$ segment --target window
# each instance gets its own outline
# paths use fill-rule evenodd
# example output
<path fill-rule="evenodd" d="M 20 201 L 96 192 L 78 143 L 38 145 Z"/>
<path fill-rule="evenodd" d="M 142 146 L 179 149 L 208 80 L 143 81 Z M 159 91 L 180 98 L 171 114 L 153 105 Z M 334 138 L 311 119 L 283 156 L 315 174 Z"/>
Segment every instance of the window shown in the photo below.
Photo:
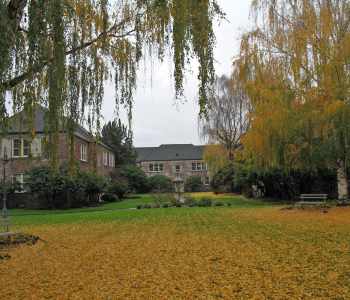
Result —
<path fill-rule="evenodd" d="M 149 167 L 149 171 L 152 172 L 162 172 L 163 170 L 163 164 L 160 164 L 156 163 L 154 164 L 150 164 Z"/>
<path fill-rule="evenodd" d="M 13 147 L 12 156 L 15 157 L 28 157 L 30 154 L 30 143 L 28 140 L 21 138 L 17 138 L 19 139 L 13 139 Z"/>
<path fill-rule="evenodd" d="M 88 158 L 87 155 L 87 145 L 85 144 L 80 144 L 80 159 L 81 161 L 85 161 L 86 162 Z"/>
<path fill-rule="evenodd" d="M 193 163 L 192 164 L 192 171 L 199 171 L 206 170 L 206 164 L 201 162 L 195 162 Z"/>
<path fill-rule="evenodd" d="M 111 153 L 110 152 L 108 156 L 109 160 L 109 165 L 110 167 L 114 167 L 115 166 L 114 161 L 114 155 Z"/>
<path fill-rule="evenodd" d="M 17 184 L 15 192 L 20 193 L 22 193 L 26 191 L 26 176 L 23 174 L 17 174 L 12 177 L 12 181 L 15 185 L 16 182 Z"/>
<path fill-rule="evenodd" d="M 104 166 L 108 166 L 108 152 L 103 152 L 103 164 Z"/>
<path fill-rule="evenodd" d="M 175 167 L 175 171 L 176 173 L 180 173 L 181 169 L 181 166 L 180 165 L 176 165 Z"/>

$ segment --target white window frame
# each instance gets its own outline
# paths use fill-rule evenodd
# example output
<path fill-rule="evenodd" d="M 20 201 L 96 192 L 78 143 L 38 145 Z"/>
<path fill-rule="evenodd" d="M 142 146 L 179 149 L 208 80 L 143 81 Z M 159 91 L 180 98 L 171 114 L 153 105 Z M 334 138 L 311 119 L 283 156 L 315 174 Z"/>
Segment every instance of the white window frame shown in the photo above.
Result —
<path fill-rule="evenodd" d="M 104 151 L 103 154 L 103 166 L 107 167 L 108 165 L 108 152 Z"/>
<path fill-rule="evenodd" d="M 206 170 L 206 164 L 202 162 L 192 162 L 192 171 L 202 171 Z"/>
<path fill-rule="evenodd" d="M 180 173 L 182 168 L 181 169 L 181 165 L 176 164 L 174 167 L 175 171 L 175 173 Z"/>
<path fill-rule="evenodd" d="M 163 172 L 164 168 L 164 167 L 163 163 L 152 163 L 150 164 L 149 165 L 149 172 L 158 173 L 159 173 Z"/>
<path fill-rule="evenodd" d="M 17 191 L 19 190 L 14 191 L 17 193 L 24 193 L 26 192 L 25 185 L 26 184 L 25 177 L 26 177 L 25 174 L 21 173 L 17 174 L 16 174 L 12 176 L 12 182 L 14 183 L 16 182 L 20 185 L 21 189 L 21 190 Z"/>
<path fill-rule="evenodd" d="M 108 159 L 109 167 L 114 167 L 114 154 L 110 153 L 108 153 Z"/>
<path fill-rule="evenodd" d="M 25 158 L 29 157 L 31 150 L 31 142 L 24 138 L 13 138 L 12 141 L 12 153 L 11 153 L 13 158 Z M 15 140 L 20 141 L 19 150 L 19 155 L 15 155 Z M 24 148 L 25 150 L 24 143 L 26 142 L 28 143 L 29 153 L 26 155 L 24 155 Z"/>
<path fill-rule="evenodd" d="M 87 162 L 88 161 L 87 148 L 88 148 L 86 144 L 82 143 L 80 145 L 80 160 L 84 162 Z"/>

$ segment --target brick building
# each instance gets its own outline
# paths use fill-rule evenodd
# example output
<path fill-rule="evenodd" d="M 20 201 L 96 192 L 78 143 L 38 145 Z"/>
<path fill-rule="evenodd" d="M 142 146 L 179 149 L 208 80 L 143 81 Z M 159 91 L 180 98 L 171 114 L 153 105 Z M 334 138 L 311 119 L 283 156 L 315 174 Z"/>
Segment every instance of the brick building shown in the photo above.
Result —
<path fill-rule="evenodd" d="M 45 150 L 45 117 L 46 109 L 39 106 L 35 110 L 33 123 L 28 122 L 26 113 L 22 111 L 12 116 L 9 121 L 9 127 L 7 135 L 0 138 L 0 169 L 3 170 L 3 160 L 5 151 L 9 159 L 6 168 L 7 178 L 11 178 L 21 183 L 25 181 L 24 175 L 26 171 L 30 170 L 31 168 L 43 165 L 47 165 L 49 161 L 47 152 Z M 74 135 L 74 146 L 75 158 L 79 168 L 85 171 L 96 171 L 97 174 L 107 176 L 115 168 L 115 159 L 111 148 L 101 143 L 96 141 L 92 135 L 82 127 L 77 126 Z M 69 145 L 67 132 L 63 131 L 59 134 L 58 157 L 60 165 L 68 162 L 69 158 Z M 30 128 L 34 128 L 35 133 L 33 140 L 28 132 L 31 132 Z M 2 171 L 0 177 L 2 179 Z"/>
<path fill-rule="evenodd" d="M 170 145 L 162 145 L 158 147 L 152 147 L 136 148 L 137 158 L 137 162 L 138 164 L 148 176 L 152 176 L 160 174 L 169 177 L 173 180 L 177 178 L 181 178 L 185 181 L 190 176 L 200 176 L 204 185 L 209 185 L 210 181 L 207 166 L 203 159 L 204 146 L 198 146 L 190 144 L 172 144 Z"/>

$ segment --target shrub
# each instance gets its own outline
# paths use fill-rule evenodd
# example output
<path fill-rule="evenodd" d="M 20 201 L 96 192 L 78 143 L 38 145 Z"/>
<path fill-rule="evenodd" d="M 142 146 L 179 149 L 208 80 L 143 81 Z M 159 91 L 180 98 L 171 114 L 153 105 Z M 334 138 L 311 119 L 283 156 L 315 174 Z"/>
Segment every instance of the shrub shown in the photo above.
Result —
<path fill-rule="evenodd" d="M 87 172 L 78 172 L 76 176 L 68 176 L 67 172 L 64 169 L 54 172 L 48 167 L 36 167 L 26 173 L 27 177 L 27 185 L 29 192 L 33 193 L 33 198 L 40 199 L 40 208 L 52 209 L 61 208 L 66 208 L 81 207 L 87 205 L 97 204 L 99 199 L 99 194 L 105 191 L 106 181 L 103 177 Z"/>
<path fill-rule="evenodd" d="M 142 209 L 143 207 L 143 206 L 139 204 L 139 206 L 138 204 L 136 208 L 138 209 Z"/>
<path fill-rule="evenodd" d="M 192 207 L 195 206 L 196 202 L 193 198 L 187 195 L 186 194 L 184 203 L 187 207 L 188 206 Z"/>
<path fill-rule="evenodd" d="M 187 178 L 185 182 L 185 191 L 188 192 L 199 192 L 203 190 L 203 186 L 201 177 L 199 176 L 191 176 Z"/>
<path fill-rule="evenodd" d="M 208 198 L 201 198 L 197 203 L 198 206 L 201 207 L 211 207 L 212 205 L 212 200 Z"/>
<path fill-rule="evenodd" d="M 220 202 L 216 202 L 215 201 L 214 206 L 219 207 L 225 206 L 224 205 L 224 203 Z"/>
<path fill-rule="evenodd" d="M 227 202 L 226 205 L 226 206 L 231 207 L 232 205 L 232 203 L 231 202 Z"/>
<path fill-rule="evenodd" d="M 213 177 L 211 182 L 211 186 L 214 192 L 218 193 L 223 192 L 233 192 L 234 190 L 234 177 L 235 173 L 233 164 L 229 164 L 217 172 Z"/>
<path fill-rule="evenodd" d="M 167 208 L 171 207 L 171 204 L 167 203 L 164 203 L 160 206 L 163 208 Z"/>
<path fill-rule="evenodd" d="M 119 199 L 123 199 L 127 193 L 129 189 L 129 187 L 126 181 L 121 180 L 119 181 L 115 181 L 111 182 L 108 188 L 109 193 L 115 194 Z"/>
<path fill-rule="evenodd" d="M 115 202 L 119 201 L 119 199 L 115 194 L 107 193 L 105 194 L 103 194 L 101 198 L 101 200 L 103 200 L 105 202 Z"/>
<path fill-rule="evenodd" d="M 138 193 L 146 193 L 150 191 L 147 177 L 145 173 L 142 169 L 135 165 L 126 165 L 122 166 L 111 173 L 111 177 L 113 181 L 123 181 L 127 182 L 130 191 Z"/>
<path fill-rule="evenodd" d="M 156 175 L 149 178 L 148 179 L 149 186 L 152 192 L 164 193 L 169 192 L 173 192 L 174 189 L 173 184 L 170 178 L 166 176 L 162 175 Z"/>

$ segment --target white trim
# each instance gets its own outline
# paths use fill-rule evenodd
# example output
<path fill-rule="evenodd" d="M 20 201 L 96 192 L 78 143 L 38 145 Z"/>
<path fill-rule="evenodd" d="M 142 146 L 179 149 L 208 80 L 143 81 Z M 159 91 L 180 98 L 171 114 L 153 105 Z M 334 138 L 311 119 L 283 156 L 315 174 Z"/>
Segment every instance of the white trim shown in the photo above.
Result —
<path fill-rule="evenodd" d="M 12 141 L 12 149 L 11 154 L 12 158 L 28 158 L 30 154 L 31 150 L 31 143 L 27 140 L 23 138 L 17 137 L 15 137 L 11 139 Z M 15 155 L 15 145 L 14 145 L 16 140 L 20 141 L 20 146 L 18 150 L 19 150 L 19 155 Z M 29 153 L 28 155 L 24 155 L 24 143 L 25 141 L 30 145 L 28 147 Z"/>
<path fill-rule="evenodd" d="M 148 165 L 149 169 L 148 172 L 155 173 L 160 173 L 164 171 L 164 164 L 162 163 L 151 163 Z M 152 165 L 152 169 L 151 171 L 151 167 Z"/>
<path fill-rule="evenodd" d="M 80 160 L 84 162 L 87 162 L 88 160 L 87 149 L 87 147 L 88 149 L 87 144 L 81 143 L 80 146 Z"/>

